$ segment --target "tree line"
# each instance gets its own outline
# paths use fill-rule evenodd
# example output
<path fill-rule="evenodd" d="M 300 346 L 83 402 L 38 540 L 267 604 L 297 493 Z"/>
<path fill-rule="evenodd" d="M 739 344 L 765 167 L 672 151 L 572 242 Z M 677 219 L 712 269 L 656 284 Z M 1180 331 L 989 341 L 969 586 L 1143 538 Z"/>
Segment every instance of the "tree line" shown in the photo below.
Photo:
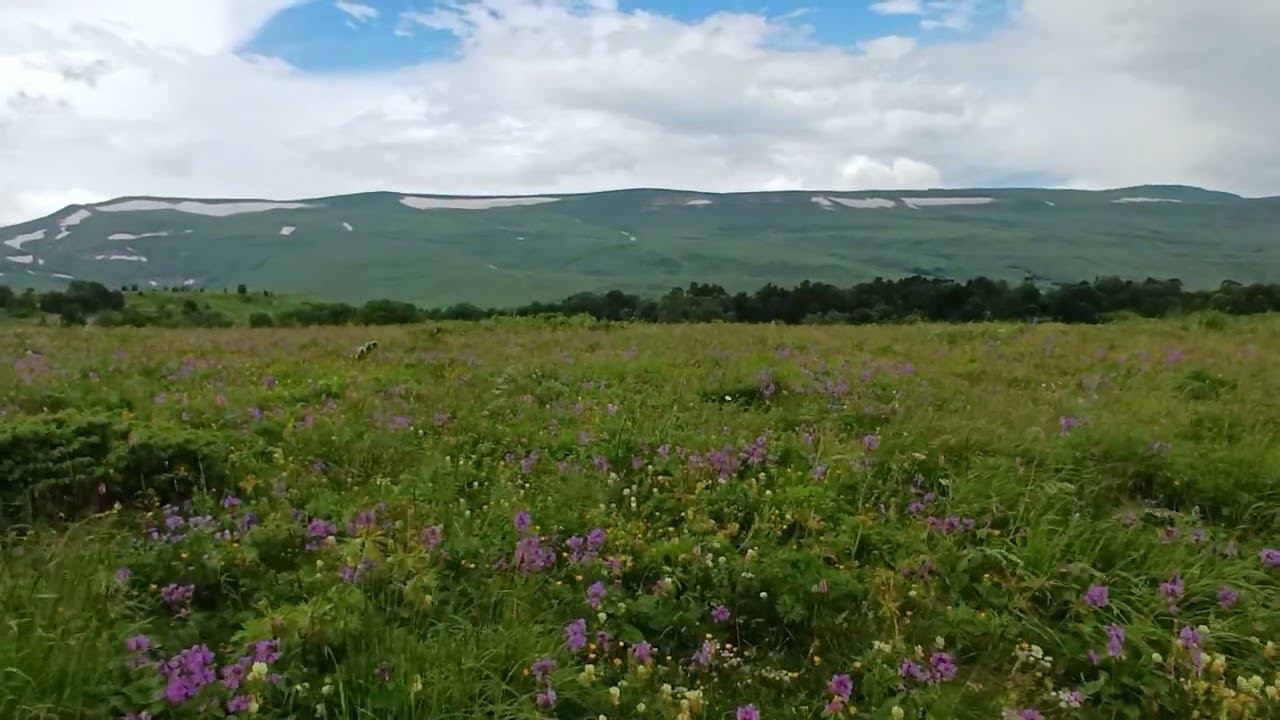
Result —
<path fill-rule="evenodd" d="M 1227 282 L 1212 290 L 1188 290 L 1176 279 L 1134 281 L 1113 277 L 1044 287 L 1029 280 L 1016 284 L 979 277 L 964 282 L 920 276 L 876 280 L 845 287 L 807 281 L 790 288 L 769 283 L 752 293 L 731 293 L 719 285 L 695 282 L 650 299 L 618 290 L 577 293 L 557 302 L 534 302 L 511 308 L 482 308 L 465 302 L 441 308 L 422 308 L 406 302 L 378 298 L 358 306 L 345 303 L 308 302 L 276 313 L 256 312 L 249 316 L 250 326 L 385 325 L 445 320 L 475 321 L 494 317 L 589 316 L 597 320 L 662 323 L 707 322 L 811 324 L 862 324 L 911 322 L 1054 321 L 1068 323 L 1098 323 L 1124 313 L 1152 318 L 1208 310 L 1237 315 L 1280 311 L 1280 285 Z M 224 327 L 233 324 L 228 316 L 189 298 L 177 312 L 146 313 L 125 303 L 125 294 L 94 282 L 74 281 L 63 291 L 17 293 L 0 285 L 0 308 L 12 316 L 29 317 L 39 312 L 57 315 L 63 324 L 144 325 Z M 236 291 L 250 301 L 242 285 Z"/>

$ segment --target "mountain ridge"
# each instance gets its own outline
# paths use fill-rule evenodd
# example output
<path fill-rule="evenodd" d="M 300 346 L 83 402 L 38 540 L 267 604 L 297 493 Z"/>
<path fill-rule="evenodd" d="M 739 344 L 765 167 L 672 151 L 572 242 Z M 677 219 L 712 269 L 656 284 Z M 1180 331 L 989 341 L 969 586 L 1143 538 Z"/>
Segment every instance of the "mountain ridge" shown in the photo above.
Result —
<path fill-rule="evenodd" d="M 461 195 L 380 191 L 290 199 L 133 195 L 69 206 L 43 217 L 0 228 L 0 284 L 52 285 L 70 278 L 101 280 L 112 285 L 187 286 L 219 290 L 240 284 L 352 301 L 387 296 L 428 303 L 504 304 L 558 298 L 577 291 L 613 289 L 650 294 L 692 281 L 715 282 L 734 290 L 807 279 L 841 284 L 906 274 L 1074 281 L 1105 274 L 1181 278 L 1196 287 L 1227 280 L 1280 281 L 1280 198 L 1250 198 L 1186 185 L 1142 185 L 1098 191 L 1030 188 L 939 188 L 911 190 L 705 192 L 696 190 L 636 188 L 584 193 Z"/>

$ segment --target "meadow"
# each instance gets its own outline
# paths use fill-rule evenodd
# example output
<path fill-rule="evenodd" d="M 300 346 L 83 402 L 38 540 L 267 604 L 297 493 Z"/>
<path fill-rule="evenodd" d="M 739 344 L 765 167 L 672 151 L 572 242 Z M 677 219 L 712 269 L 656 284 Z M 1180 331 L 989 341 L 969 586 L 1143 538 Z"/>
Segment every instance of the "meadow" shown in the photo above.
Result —
<path fill-rule="evenodd" d="M 1095 325 L 1005 324 L 814 327 L 622 324 L 501 320 L 431 326 L 197 330 L 7 327 L 0 349 L 0 718 L 614 718 L 774 720 L 784 718 L 1280 718 L 1280 326 L 1275 317 L 1207 315 Z"/>

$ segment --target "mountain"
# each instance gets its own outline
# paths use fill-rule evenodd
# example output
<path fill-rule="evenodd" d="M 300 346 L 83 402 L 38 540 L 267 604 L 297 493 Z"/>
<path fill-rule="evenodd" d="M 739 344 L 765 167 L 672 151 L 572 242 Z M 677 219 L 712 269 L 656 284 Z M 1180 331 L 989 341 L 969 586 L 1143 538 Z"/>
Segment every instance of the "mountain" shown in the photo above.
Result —
<path fill-rule="evenodd" d="M 1106 274 L 1181 278 L 1190 287 L 1214 286 L 1224 279 L 1280 282 L 1280 202 L 1180 186 L 1147 186 L 1104 191 L 1001 189 L 859 192 L 760 192 L 725 194 L 649 189 L 584 194 L 514 197 L 462 197 L 381 192 L 290 201 L 132 197 L 68 208 L 43 218 L 0 229 L 0 284 L 43 286 L 73 278 L 142 286 L 186 285 L 220 291 L 240 284 L 349 302 L 385 296 L 433 305 L 464 301 L 493 306 L 560 298 L 577 291 L 619 288 L 649 296 L 697 279 L 736 290 L 809 279 L 841 284 L 912 274 L 965 278 L 980 275 L 1016 280 L 1075 281 Z"/>

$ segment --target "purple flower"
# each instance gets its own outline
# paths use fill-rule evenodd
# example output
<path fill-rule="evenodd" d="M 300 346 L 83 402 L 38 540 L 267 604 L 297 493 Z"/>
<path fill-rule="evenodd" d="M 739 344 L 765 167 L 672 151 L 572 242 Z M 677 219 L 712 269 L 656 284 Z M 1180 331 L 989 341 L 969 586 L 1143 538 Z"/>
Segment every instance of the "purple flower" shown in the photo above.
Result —
<path fill-rule="evenodd" d="M 879 447 L 881 439 L 880 436 L 873 434 L 867 434 L 862 439 L 862 444 L 865 451 L 869 452 L 873 452 Z"/>
<path fill-rule="evenodd" d="M 531 452 L 522 459 L 521 462 L 520 470 L 522 474 L 527 475 L 531 474 L 537 462 L 538 456 L 537 452 Z"/>
<path fill-rule="evenodd" d="M 1219 588 L 1217 595 L 1220 607 L 1225 610 L 1229 610 L 1235 606 L 1239 599 L 1239 593 L 1228 586 L 1223 586 Z"/>
<path fill-rule="evenodd" d="M 554 706 L 557 698 L 555 690 L 549 687 L 545 691 L 537 693 L 535 697 L 535 702 L 538 707 L 546 709 Z"/>
<path fill-rule="evenodd" d="M 549 684 L 550 676 L 551 672 L 555 669 L 556 663 L 552 658 L 546 657 L 540 657 L 531 664 L 530 668 L 530 672 L 538 683 Z"/>
<path fill-rule="evenodd" d="M 652 659 L 652 647 L 650 643 L 642 641 L 635 644 L 632 648 L 632 656 L 635 661 L 644 664 L 648 664 Z"/>
<path fill-rule="evenodd" d="M 236 695 L 226 701 L 226 708 L 228 713 L 235 714 L 248 711 L 250 707 L 250 701 L 248 696 L 242 695 Z"/>
<path fill-rule="evenodd" d="M 830 701 L 824 707 L 823 713 L 825 716 L 832 717 L 840 714 L 844 711 L 845 705 L 843 701 L 837 698 Z"/>
<path fill-rule="evenodd" d="M 1106 634 L 1108 638 L 1106 648 L 1108 656 L 1113 658 L 1120 657 L 1123 653 L 1123 644 L 1125 640 L 1125 632 L 1123 628 L 1114 624 L 1110 624 L 1106 629 Z"/>
<path fill-rule="evenodd" d="M 1037 710 L 1033 708 L 1026 708 L 1015 711 L 1012 716 L 1018 720 L 1044 720 L 1044 716 Z"/>
<path fill-rule="evenodd" d="M 948 653 L 942 652 L 933 652 L 930 657 L 930 663 L 934 676 L 938 682 L 951 680 L 955 678 L 958 673 L 958 668 L 953 659 Z"/>
<path fill-rule="evenodd" d="M 170 584 L 162 588 L 161 593 L 163 600 L 171 606 L 178 606 L 188 603 L 193 599 L 194 591 L 194 585 L 182 585 Z"/>
<path fill-rule="evenodd" d="M 735 720 L 760 720 L 761 715 L 757 708 L 752 704 L 739 707 L 736 712 Z"/>
<path fill-rule="evenodd" d="M 1082 692 L 1076 689 L 1063 690 L 1059 695 L 1062 703 L 1069 708 L 1079 708 L 1083 706 L 1084 698 Z"/>
<path fill-rule="evenodd" d="M 128 583 L 132 575 L 132 573 L 130 569 L 126 567 L 119 567 L 114 573 L 114 578 L 116 582 L 123 585 Z"/>
<path fill-rule="evenodd" d="M 125 645 L 128 652 L 136 654 L 146 653 L 150 647 L 150 640 L 148 636 L 141 634 L 126 639 Z"/>
<path fill-rule="evenodd" d="M 357 568 L 349 564 L 343 564 L 339 570 L 339 576 L 342 581 L 349 584 L 355 583 L 359 574 Z"/>
<path fill-rule="evenodd" d="M 1170 580 L 1163 582 L 1159 585 L 1159 593 L 1165 597 L 1170 612 L 1177 612 L 1177 601 L 1183 596 L 1185 589 L 1180 574 L 1175 574 Z"/>
<path fill-rule="evenodd" d="M 320 518 L 315 518 L 310 521 L 307 527 L 307 533 L 309 537 L 316 538 L 322 538 L 337 534 L 337 530 L 336 526 Z"/>
<path fill-rule="evenodd" d="M 565 625 L 563 629 L 564 641 L 564 648 L 568 651 L 574 653 L 581 651 L 587 645 L 586 630 L 586 621 L 582 618 L 578 618 Z"/>
<path fill-rule="evenodd" d="M 204 687 L 215 680 L 214 667 L 214 654 L 207 646 L 197 645 L 182 651 L 160 665 L 161 674 L 165 677 L 166 685 L 163 696 L 171 705 L 178 705 L 193 697 Z"/>
<path fill-rule="evenodd" d="M 421 543 L 424 549 L 429 552 L 434 551 L 440 544 L 442 540 L 442 528 L 435 524 L 424 529 L 421 535 Z"/>
<path fill-rule="evenodd" d="M 1109 588 L 1104 585 L 1092 585 L 1086 591 L 1084 595 L 1084 602 L 1088 605 L 1095 608 L 1102 608 L 1107 606 L 1109 601 Z"/>
<path fill-rule="evenodd" d="M 226 495 L 221 502 L 221 504 L 224 509 L 230 509 L 238 507 L 243 503 L 238 497 L 231 495 Z"/>
<path fill-rule="evenodd" d="M 515 530 L 522 535 L 527 534 L 531 524 L 531 516 L 527 511 L 521 510 L 514 515 L 512 523 Z"/>
<path fill-rule="evenodd" d="M 1203 635 L 1197 630 L 1189 625 L 1180 628 L 1178 636 L 1181 643 L 1184 647 L 1191 648 L 1200 647 L 1203 642 Z"/>
<path fill-rule="evenodd" d="M 555 551 L 548 548 L 544 548 L 539 537 L 531 535 L 523 538 L 517 543 L 513 563 L 517 570 L 528 575 L 545 570 L 553 566 L 556 560 Z"/>
<path fill-rule="evenodd" d="M 1259 559 L 1266 568 L 1276 568 L 1280 567 L 1280 549 L 1272 548 L 1265 548 L 1259 552 Z"/>
<path fill-rule="evenodd" d="M 715 645 L 709 640 L 704 640 L 698 651 L 695 652 L 691 659 L 691 664 L 696 668 L 704 668 L 710 665 L 715 648 Z"/>
<path fill-rule="evenodd" d="M 828 471 L 828 466 L 824 464 L 818 464 L 813 467 L 812 474 L 812 478 L 819 481 L 823 480 L 827 477 Z"/>
<path fill-rule="evenodd" d="M 598 610 L 601 606 L 606 593 L 606 588 L 602 582 L 598 581 L 589 586 L 586 592 L 586 599 L 589 606 Z"/>
<path fill-rule="evenodd" d="M 589 550 L 593 552 L 599 552 L 602 548 L 606 539 L 606 532 L 601 528 L 593 528 L 587 535 L 587 542 Z"/>
<path fill-rule="evenodd" d="M 838 674 L 831 677 L 827 685 L 827 689 L 830 694 L 837 696 L 846 701 L 850 698 L 853 688 L 853 683 L 851 677 L 847 674 Z"/>
<path fill-rule="evenodd" d="M 1059 426 L 1060 436 L 1065 437 L 1080 425 L 1080 421 L 1076 418 L 1068 416 L 1061 416 L 1059 419 Z"/>
<path fill-rule="evenodd" d="M 280 658 L 279 641 L 275 639 L 256 641 L 249 644 L 249 656 L 252 662 L 261 662 L 269 664 L 276 662 Z"/>
<path fill-rule="evenodd" d="M 714 621 L 718 623 L 725 623 L 730 619 L 731 615 L 730 611 L 723 605 L 718 605 L 711 612 L 711 616 Z"/>
<path fill-rule="evenodd" d="M 954 679 L 958 673 L 958 668 L 953 659 L 948 653 L 937 651 L 930 655 L 928 668 L 912 659 L 906 657 L 901 663 L 898 670 L 899 676 L 904 679 L 912 679 L 925 684 L 934 685 Z"/>

